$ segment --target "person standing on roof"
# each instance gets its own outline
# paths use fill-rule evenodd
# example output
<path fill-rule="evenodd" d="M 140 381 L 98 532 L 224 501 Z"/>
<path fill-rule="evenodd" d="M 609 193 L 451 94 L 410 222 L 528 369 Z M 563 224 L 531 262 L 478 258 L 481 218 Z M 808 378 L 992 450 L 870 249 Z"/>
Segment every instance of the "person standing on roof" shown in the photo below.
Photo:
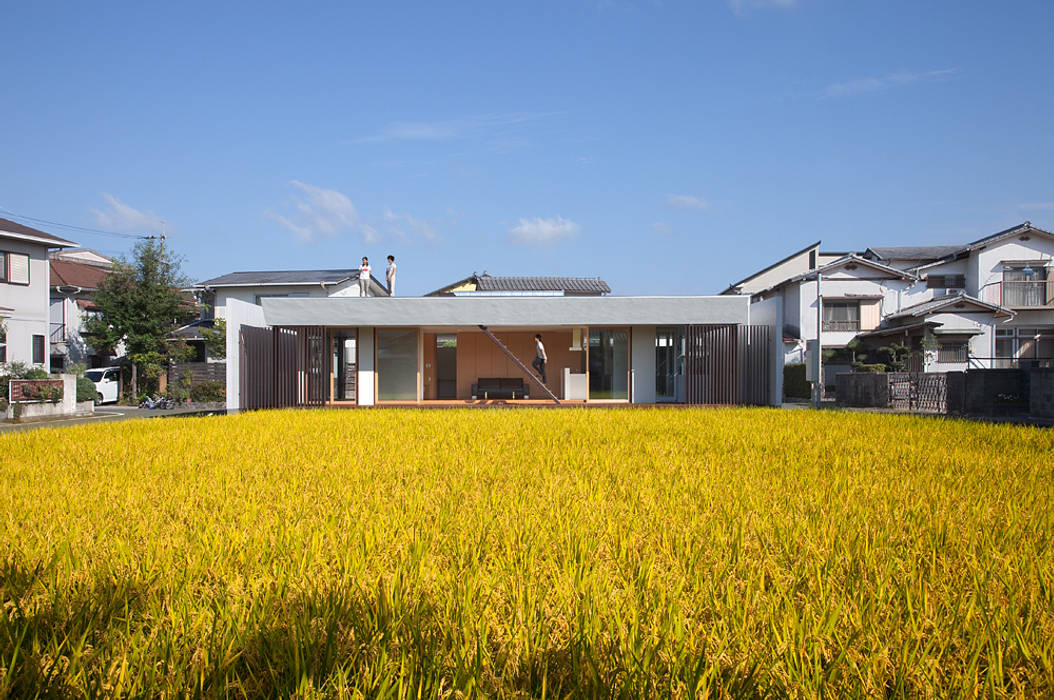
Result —
<path fill-rule="evenodd" d="M 368 297 L 368 295 L 371 273 L 371 268 L 367 257 L 362 257 L 362 263 L 359 268 L 359 275 L 358 279 L 359 285 L 360 297 Z"/>
<path fill-rule="evenodd" d="M 395 291 L 396 269 L 395 259 L 393 255 L 388 255 L 387 258 L 388 264 L 386 270 L 386 278 L 389 296 L 395 296 Z"/>
<path fill-rule="evenodd" d="M 544 385 L 547 384 L 546 368 L 547 356 L 545 348 L 540 334 L 535 334 L 536 348 L 536 356 L 532 363 L 532 365 L 539 374 Z"/>

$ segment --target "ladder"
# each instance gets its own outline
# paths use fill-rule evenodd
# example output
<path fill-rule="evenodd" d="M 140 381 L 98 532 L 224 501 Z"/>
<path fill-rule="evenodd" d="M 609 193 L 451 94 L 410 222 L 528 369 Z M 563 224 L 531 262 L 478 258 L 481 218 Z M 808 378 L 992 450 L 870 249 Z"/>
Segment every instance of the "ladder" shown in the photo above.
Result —
<path fill-rule="evenodd" d="M 523 363 L 484 325 L 479 325 L 479 327 L 511 360 L 533 381 L 558 405 L 562 405 L 560 401 L 552 391 Z"/>

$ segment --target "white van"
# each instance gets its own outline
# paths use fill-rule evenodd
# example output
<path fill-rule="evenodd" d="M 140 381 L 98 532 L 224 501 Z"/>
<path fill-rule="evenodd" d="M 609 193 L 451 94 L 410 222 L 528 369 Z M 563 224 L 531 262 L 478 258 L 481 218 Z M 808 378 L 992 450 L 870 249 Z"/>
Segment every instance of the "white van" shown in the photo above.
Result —
<path fill-rule="evenodd" d="M 85 376 L 95 384 L 97 394 L 96 399 L 96 403 L 100 404 L 105 403 L 113 403 L 118 400 L 120 376 L 120 367 L 104 368 L 92 369 L 85 372 Z"/>

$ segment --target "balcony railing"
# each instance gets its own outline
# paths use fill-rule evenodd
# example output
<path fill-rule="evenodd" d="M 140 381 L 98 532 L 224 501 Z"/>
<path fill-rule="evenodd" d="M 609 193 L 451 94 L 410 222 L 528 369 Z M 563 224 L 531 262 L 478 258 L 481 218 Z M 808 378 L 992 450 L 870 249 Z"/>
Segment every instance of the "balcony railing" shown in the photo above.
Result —
<path fill-rule="evenodd" d="M 1002 281 L 993 286 L 997 287 L 999 303 L 1003 306 L 1013 308 L 1054 308 L 1054 279 L 1048 280 L 1016 281 Z"/>
<path fill-rule="evenodd" d="M 855 332 L 860 330 L 860 320 L 824 320 L 822 324 L 822 331 L 838 332 L 840 331 Z"/>
<path fill-rule="evenodd" d="M 58 323 L 52 322 L 50 325 L 50 330 L 49 343 L 63 343 L 66 339 L 66 327 L 64 323 Z"/>

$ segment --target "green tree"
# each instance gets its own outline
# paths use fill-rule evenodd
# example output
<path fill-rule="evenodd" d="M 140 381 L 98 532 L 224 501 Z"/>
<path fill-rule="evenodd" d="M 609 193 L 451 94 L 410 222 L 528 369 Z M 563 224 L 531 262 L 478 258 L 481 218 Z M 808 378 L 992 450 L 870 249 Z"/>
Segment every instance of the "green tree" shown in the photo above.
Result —
<path fill-rule="evenodd" d="M 131 261 L 120 260 L 100 285 L 95 297 L 95 304 L 99 313 L 85 323 L 84 337 L 95 350 L 113 350 L 123 340 L 127 356 L 133 363 L 132 396 L 138 396 L 138 381 L 145 378 L 146 384 L 155 386 L 165 365 L 185 354 L 185 344 L 169 339 L 171 333 L 192 311 L 180 289 L 189 283 L 180 271 L 180 260 L 155 239 L 147 239 L 136 243 Z"/>
<path fill-rule="evenodd" d="M 226 326 L 225 319 L 215 319 L 212 328 L 201 328 L 201 334 L 204 339 L 207 350 L 210 357 L 218 359 L 222 359 L 226 357 Z"/>

